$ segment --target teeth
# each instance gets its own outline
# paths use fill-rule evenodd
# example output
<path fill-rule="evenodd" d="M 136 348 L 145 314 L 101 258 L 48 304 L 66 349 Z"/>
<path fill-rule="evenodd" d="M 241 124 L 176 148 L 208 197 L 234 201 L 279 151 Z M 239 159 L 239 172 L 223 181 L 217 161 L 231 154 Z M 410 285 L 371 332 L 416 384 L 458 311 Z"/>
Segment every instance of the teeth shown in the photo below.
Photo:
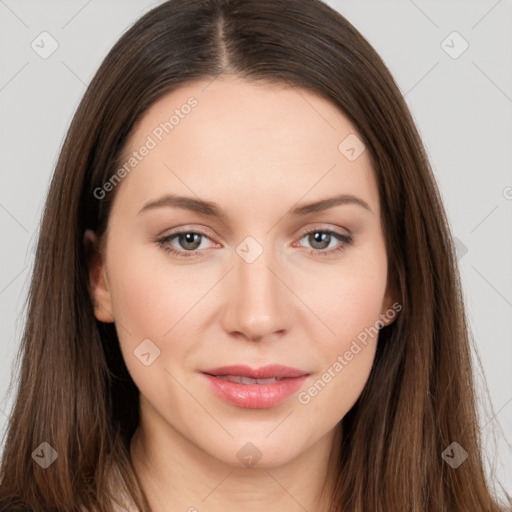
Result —
<path fill-rule="evenodd" d="M 224 379 L 234 383 L 247 384 L 270 384 L 283 379 L 278 377 L 264 379 L 255 379 L 243 376 L 238 376 L 227 375 L 223 376 L 215 376 L 218 378 Z"/>

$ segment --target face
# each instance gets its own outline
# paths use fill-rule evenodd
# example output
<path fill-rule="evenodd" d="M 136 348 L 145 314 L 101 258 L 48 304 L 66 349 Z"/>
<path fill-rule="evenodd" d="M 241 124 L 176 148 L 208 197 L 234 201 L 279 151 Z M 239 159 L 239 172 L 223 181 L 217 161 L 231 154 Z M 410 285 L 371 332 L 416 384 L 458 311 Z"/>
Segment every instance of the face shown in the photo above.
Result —
<path fill-rule="evenodd" d="M 333 104 L 306 90 L 279 85 L 256 84 L 227 76 L 211 82 L 193 82 L 156 101 L 135 126 L 125 150 L 126 171 L 117 173 L 121 180 L 107 184 L 96 195 L 116 192 L 106 234 L 104 252 L 92 261 L 91 278 L 98 321 L 115 321 L 122 353 L 128 369 L 141 394 L 141 421 L 223 462 L 241 467 L 251 456 L 254 465 L 269 466 L 283 464 L 329 437 L 363 391 L 374 359 L 378 327 L 392 322 L 393 299 L 387 289 L 387 258 L 381 223 L 378 191 L 367 152 L 358 147 L 357 131 Z M 358 199 L 327 203 L 322 201 L 345 194 Z M 97 243 L 91 231 L 86 238 L 89 244 Z"/>

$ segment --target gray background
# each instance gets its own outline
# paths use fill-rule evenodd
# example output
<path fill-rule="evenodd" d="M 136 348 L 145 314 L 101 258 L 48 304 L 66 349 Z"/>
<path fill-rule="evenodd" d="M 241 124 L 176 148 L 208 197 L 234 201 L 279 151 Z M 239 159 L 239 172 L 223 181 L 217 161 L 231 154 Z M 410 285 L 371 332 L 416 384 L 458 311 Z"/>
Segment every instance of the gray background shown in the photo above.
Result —
<path fill-rule="evenodd" d="M 512 0 L 446 1 L 409 0 L 391 1 L 348 0 L 326 2 L 344 15 L 367 38 L 388 65 L 408 103 L 428 151 L 459 250 L 459 261 L 470 325 L 476 341 L 475 360 L 479 358 L 483 369 L 476 374 L 481 396 L 481 427 L 489 465 L 496 465 L 497 477 L 512 496 L 512 191 Z M 160 2 L 116 0 L 78 0 L 56 1 L 0 0 L 0 253 L 0 339 L 2 354 L 0 361 L 0 434 L 4 433 L 14 396 L 8 390 L 12 366 L 23 328 L 23 307 L 33 263 L 33 248 L 49 181 L 68 125 L 90 79 L 115 41 L 139 16 Z M 45 30 L 59 43 L 56 51 L 44 60 L 30 45 Z M 459 56 L 465 40 L 470 46 Z M 456 31 L 464 39 L 449 35 Z"/>

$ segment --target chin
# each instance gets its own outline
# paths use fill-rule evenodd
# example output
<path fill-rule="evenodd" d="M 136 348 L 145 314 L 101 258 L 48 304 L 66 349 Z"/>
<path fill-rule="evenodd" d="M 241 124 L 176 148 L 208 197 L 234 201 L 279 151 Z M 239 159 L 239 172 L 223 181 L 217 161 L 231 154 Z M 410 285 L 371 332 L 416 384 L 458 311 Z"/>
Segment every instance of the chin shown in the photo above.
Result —
<path fill-rule="evenodd" d="M 214 457 L 231 466 L 240 467 L 268 468 L 281 466 L 291 461 L 300 453 L 300 449 L 291 445 L 282 439 L 276 440 L 272 442 L 267 438 L 268 432 L 264 432 L 260 437 L 253 437 L 253 441 L 248 440 L 246 435 L 242 441 L 230 440 L 229 445 L 229 451 L 225 450 L 210 452 Z"/>

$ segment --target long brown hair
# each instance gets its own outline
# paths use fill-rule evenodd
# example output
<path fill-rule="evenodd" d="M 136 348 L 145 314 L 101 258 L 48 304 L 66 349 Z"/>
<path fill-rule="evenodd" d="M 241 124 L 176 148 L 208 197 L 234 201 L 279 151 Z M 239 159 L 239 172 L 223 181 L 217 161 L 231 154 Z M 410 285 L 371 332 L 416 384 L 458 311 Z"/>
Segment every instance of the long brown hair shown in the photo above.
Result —
<path fill-rule="evenodd" d="M 20 376 L 15 405 L 9 421 L 1 469 L 0 506 L 26 506 L 34 510 L 78 511 L 83 506 L 109 512 L 115 509 L 105 477 L 114 469 L 140 510 L 150 510 L 130 461 L 129 444 L 139 420 L 139 393 L 124 364 L 114 326 L 94 319 L 83 239 L 87 227 L 103 235 L 116 190 L 99 200 L 94 192 L 113 176 L 134 123 L 161 96 L 194 80 L 231 74 L 253 81 L 286 83 L 318 93 L 338 107 L 356 127 L 369 152 L 378 186 L 389 265 L 389 278 L 395 285 L 403 308 L 395 322 L 381 329 L 374 365 L 361 397 L 342 420 L 343 437 L 337 460 L 336 484 L 329 510 L 342 512 L 461 511 L 497 512 L 504 509 L 493 496 L 484 473 L 477 416 L 470 341 L 452 239 L 436 183 L 423 146 L 405 102 L 388 69 L 364 37 L 339 13 L 317 0 L 169 0 L 146 14 L 123 35 L 106 57 L 86 91 L 69 128 L 50 187 L 43 216 L 27 306 L 27 319 L 20 349 Z M 447 464 L 440 454 L 455 440 L 470 456 L 456 469 Z M 47 449 L 46 441 L 59 456 L 46 470 L 33 460 L 33 451 Z"/>

